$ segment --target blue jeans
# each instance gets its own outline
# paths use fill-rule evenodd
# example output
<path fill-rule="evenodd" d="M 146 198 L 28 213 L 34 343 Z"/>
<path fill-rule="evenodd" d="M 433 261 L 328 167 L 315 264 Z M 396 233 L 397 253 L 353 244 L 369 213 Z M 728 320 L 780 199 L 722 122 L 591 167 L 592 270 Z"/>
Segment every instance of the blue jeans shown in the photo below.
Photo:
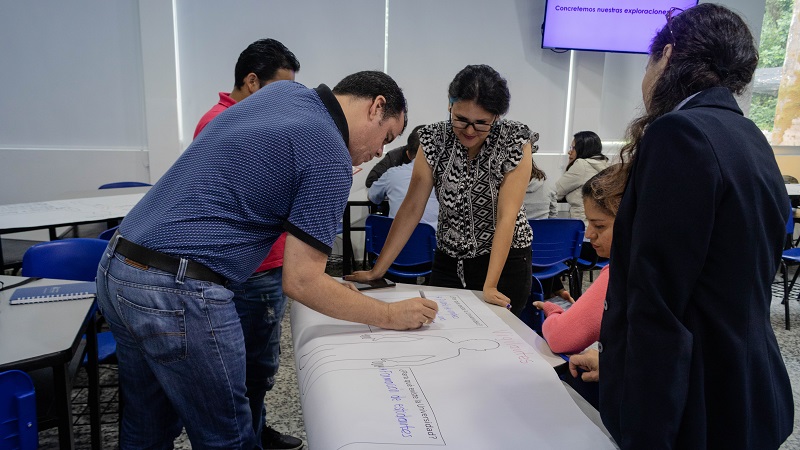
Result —
<path fill-rule="evenodd" d="M 253 430 L 249 406 L 245 391 L 245 359 L 244 338 L 230 291 L 218 284 L 186 278 L 151 268 L 144 268 L 126 263 L 123 256 L 111 253 L 116 240 L 112 239 L 98 269 L 98 304 L 117 342 L 120 389 L 124 407 L 120 438 L 120 449 L 172 449 L 174 440 L 184 426 L 194 449 L 245 449 L 260 448 Z"/>
<path fill-rule="evenodd" d="M 234 294 L 233 300 L 240 320 L 244 338 L 244 345 L 246 353 L 246 395 L 249 400 L 255 434 L 259 437 L 266 417 L 266 411 L 264 403 L 265 393 L 273 388 L 279 365 L 281 324 L 287 302 L 282 289 L 282 267 L 272 269 L 257 273 L 243 283 L 231 283 L 227 286 Z"/>

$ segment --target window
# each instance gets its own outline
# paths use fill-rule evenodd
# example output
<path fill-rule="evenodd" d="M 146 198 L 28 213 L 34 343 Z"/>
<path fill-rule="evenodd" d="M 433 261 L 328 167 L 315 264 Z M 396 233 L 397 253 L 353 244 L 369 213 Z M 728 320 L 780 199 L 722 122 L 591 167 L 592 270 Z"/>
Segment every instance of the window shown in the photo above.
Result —
<path fill-rule="evenodd" d="M 767 0 L 759 48 L 760 60 L 756 71 L 749 117 L 762 129 L 772 146 L 800 146 L 800 0 Z"/>

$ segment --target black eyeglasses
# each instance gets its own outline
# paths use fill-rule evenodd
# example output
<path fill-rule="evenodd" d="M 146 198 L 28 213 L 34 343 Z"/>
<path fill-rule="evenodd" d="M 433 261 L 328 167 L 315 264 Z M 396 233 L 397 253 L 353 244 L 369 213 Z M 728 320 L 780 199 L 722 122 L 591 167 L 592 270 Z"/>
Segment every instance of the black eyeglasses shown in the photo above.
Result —
<path fill-rule="evenodd" d="M 458 129 L 465 129 L 471 125 L 476 132 L 486 132 L 490 131 L 494 123 L 494 120 L 490 123 L 471 122 L 463 120 L 457 119 L 453 119 L 451 116 L 450 122 L 452 127 Z"/>
<path fill-rule="evenodd" d="M 673 31 L 671 27 L 671 21 L 673 17 L 679 14 L 685 10 L 677 7 L 671 7 L 665 15 L 666 19 L 666 25 L 669 31 L 672 38 L 674 48 L 676 45 L 676 40 Z"/>

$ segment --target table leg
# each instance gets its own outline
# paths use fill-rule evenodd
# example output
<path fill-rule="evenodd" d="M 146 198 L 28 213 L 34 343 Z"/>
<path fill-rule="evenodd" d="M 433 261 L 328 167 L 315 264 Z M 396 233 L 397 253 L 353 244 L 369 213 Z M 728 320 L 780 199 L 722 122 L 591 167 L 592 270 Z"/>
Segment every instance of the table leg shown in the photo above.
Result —
<path fill-rule="evenodd" d="M 342 275 L 352 274 L 352 263 L 351 259 L 352 251 L 352 244 L 350 235 L 351 231 L 351 221 L 350 206 L 347 205 L 344 211 L 342 227 L 343 253 L 342 256 Z"/>
<path fill-rule="evenodd" d="M 88 362 L 86 366 L 88 381 L 88 403 L 90 416 L 91 436 L 91 444 L 93 450 L 97 450 L 101 449 L 100 421 L 99 394 L 99 384 L 97 338 L 96 323 L 96 313 L 93 313 L 87 327 L 86 334 L 87 345 L 86 349 Z"/>
<path fill-rule="evenodd" d="M 55 404 L 56 414 L 58 418 L 59 440 L 59 446 L 61 450 L 74 448 L 74 440 L 72 422 L 71 399 L 70 384 L 68 380 L 67 373 L 69 362 L 53 366 Z"/>

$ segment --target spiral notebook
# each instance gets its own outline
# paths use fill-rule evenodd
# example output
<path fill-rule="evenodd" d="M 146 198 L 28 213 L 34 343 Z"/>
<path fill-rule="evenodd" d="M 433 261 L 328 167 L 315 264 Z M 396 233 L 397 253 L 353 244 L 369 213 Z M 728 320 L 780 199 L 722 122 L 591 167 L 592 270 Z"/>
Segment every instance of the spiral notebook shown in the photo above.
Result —
<path fill-rule="evenodd" d="M 95 282 L 82 282 L 76 283 L 18 288 L 15 290 L 10 299 L 11 305 L 38 303 L 63 301 L 90 298 L 96 297 L 96 286 Z"/>

